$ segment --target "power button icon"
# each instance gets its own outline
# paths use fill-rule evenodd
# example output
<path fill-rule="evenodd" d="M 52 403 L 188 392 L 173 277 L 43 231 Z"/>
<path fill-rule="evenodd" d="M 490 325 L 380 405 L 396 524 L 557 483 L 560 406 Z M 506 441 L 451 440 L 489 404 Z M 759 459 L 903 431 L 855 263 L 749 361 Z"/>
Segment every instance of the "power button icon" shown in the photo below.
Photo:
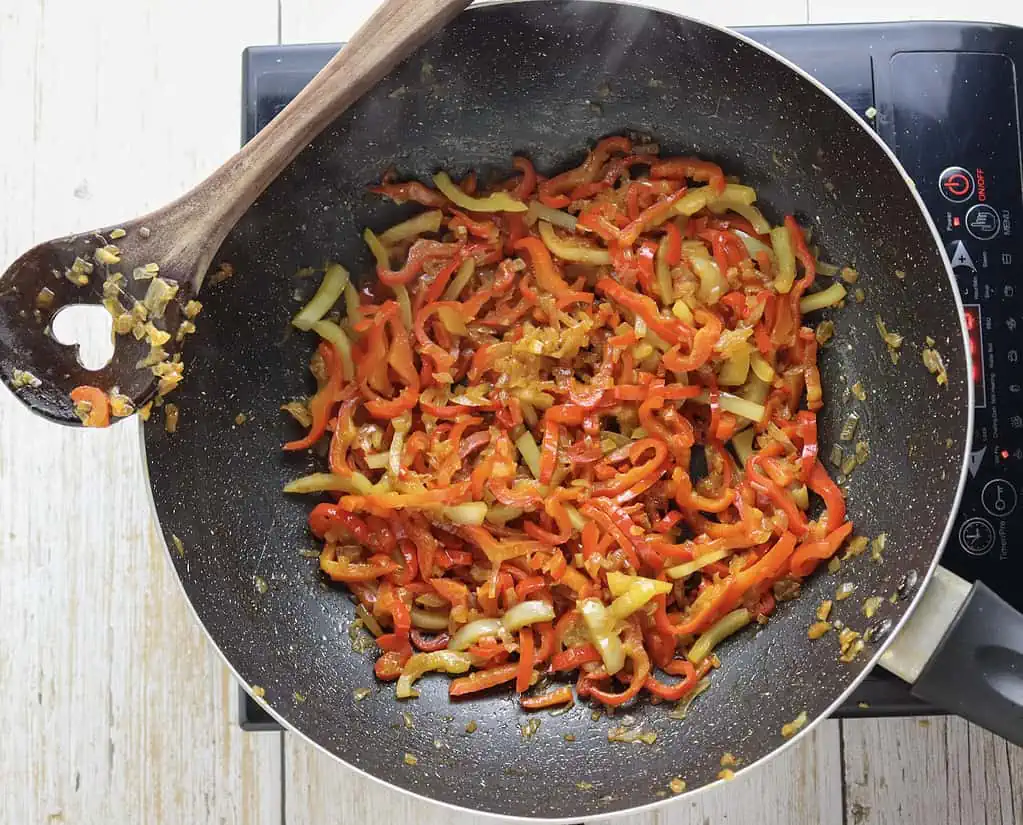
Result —
<path fill-rule="evenodd" d="M 957 166 L 952 166 L 945 169 L 939 177 L 939 189 L 946 200 L 955 203 L 960 203 L 969 199 L 974 194 L 975 184 L 972 175 L 964 168 Z"/>

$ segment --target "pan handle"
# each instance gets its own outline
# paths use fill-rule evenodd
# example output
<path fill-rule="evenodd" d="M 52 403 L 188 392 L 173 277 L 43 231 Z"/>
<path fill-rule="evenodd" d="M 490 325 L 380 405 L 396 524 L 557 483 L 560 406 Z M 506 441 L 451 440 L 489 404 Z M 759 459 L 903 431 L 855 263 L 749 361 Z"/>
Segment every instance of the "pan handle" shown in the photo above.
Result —
<path fill-rule="evenodd" d="M 939 566 L 920 603 L 880 660 L 882 666 L 911 683 L 913 695 L 974 722 L 1018 745 L 1023 745 L 1023 615 L 980 582 L 972 584 Z"/>

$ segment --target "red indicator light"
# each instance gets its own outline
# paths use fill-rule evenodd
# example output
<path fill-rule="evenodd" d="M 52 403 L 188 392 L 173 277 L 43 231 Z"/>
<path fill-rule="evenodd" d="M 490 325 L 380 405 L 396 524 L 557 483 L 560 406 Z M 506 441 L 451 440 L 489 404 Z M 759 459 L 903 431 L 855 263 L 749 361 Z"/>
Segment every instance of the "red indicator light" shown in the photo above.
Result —
<path fill-rule="evenodd" d="M 953 221 L 952 222 L 954 227 L 959 227 L 961 223 L 960 218 L 958 217 L 953 217 Z"/>
<path fill-rule="evenodd" d="M 1001 454 L 1002 459 L 1008 459 L 1009 455 L 1009 451 L 1003 449 L 1000 454 Z"/>

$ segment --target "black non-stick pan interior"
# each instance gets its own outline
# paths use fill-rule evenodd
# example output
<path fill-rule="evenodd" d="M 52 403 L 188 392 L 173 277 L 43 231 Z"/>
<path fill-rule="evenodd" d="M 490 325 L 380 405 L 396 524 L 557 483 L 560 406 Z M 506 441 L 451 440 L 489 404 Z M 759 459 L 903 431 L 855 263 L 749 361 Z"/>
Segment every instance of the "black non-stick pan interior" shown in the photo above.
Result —
<path fill-rule="evenodd" d="M 782 726 L 805 710 L 811 720 L 825 712 L 863 672 L 886 631 L 903 616 L 937 553 L 956 494 L 967 427 L 967 372 L 954 296 L 932 230 L 909 186 L 874 138 L 817 85 L 755 46 L 704 24 L 636 7 L 577 0 L 490 5 L 467 12 L 318 138 L 244 217 L 219 253 L 237 274 L 203 294 L 205 309 L 188 355 L 188 376 L 175 400 L 182 410 L 178 431 L 169 436 L 157 420 L 144 433 L 155 503 L 177 572 L 206 629 L 245 682 L 263 687 L 268 705 L 297 730 L 348 763 L 401 788 L 452 804 L 506 815 L 583 818 L 650 803 L 671 794 L 669 780 L 683 776 L 691 790 L 715 779 L 726 751 L 747 767 L 783 744 Z M 651 135 L 669 152 L 700 153 L 756 188 L 772 222 L 793 211 L 812 230 L 826 260 L 856 266 L 865 298 L 833 313 L 837 334 L 821 355 L 828 404 L 822 420 L 825 456 L 850 410 L 862 416 L 857 438 L 868 441 L 872 458 L 851 477 L 848 508 L 861 536 L 888 535 L 883 562 L 864 554 L 812 579 L 798 601 L 782 604 L 768 625 L 742 634 L 719 649 L 723 665 L 683 722 L 669 718 L 667 705 L 642 704 L 610 718 L 581 703 L 562 715 L 542 713 L 531 737 L 522 732 L 527 718 L 509 692 L 452 704 L 444 677 L 424 678 L 421 698 L 401 704 L 372 674 L 373 654 L 352 641 L 353 602 L 320 576 L 305 521 L 311 501 L 281 495 L 286 481 L 324 466 L 316 455 L 284 455 L 279 446 L 298 432 L 279 406 L 310 391 L 306 366 L 314 341 L 289 329 L 289 320 L 316 283 L 294 276 L 299 269 L 337 259 L 357 273 L 370 271 L 370 259 L 358 236 L 365 225 L 380 229 L 410 213 L 365 192 L 388 167 L 423 178 L 442 167 L 452 171 L 507 169 L 512 153 L 526 153 L 545 174 L 576 164 L 595 138 L 631 130 Z M 852 628 L 877 634 L 853 664 L 840 662 L 836 633 L 814 642 L 806 637 L 816 606 L 846 580 L 857 588 L 832 614 Z M 921 362 L 924 336 L 932 336 L 947 365 L 950 386 L 940 387 Z M 658 733 L 654 745 L 608 742 L 608 730 L 625 723 Z M 875 326 L 875 316 L 905 336 L 900 364 L 893 364 Z M 872 595 L 885 597 L 877 616 L 865 618 L 862 601 Z M 849 391 L 858 382 L 867 394 L 862 402 Z M 358 702 L 353 692 L 366 686 L 372 693 Z"/>

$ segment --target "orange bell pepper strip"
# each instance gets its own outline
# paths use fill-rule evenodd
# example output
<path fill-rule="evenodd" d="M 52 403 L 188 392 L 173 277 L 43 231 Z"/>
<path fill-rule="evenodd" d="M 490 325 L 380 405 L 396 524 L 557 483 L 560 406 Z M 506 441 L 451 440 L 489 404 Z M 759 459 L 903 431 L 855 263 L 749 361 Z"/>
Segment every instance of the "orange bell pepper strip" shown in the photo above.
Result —
<path fill-rule="evenodd" d="M 518 252 L 526 252 L 530 257 L 534 274 L 539 287 L 557 298 L 572 302 L 591 303 L 594 298 L 593 293 L 573 291 L 564 280 L 558 270 L 549 251 L 543 241 L 535 237 L 525 237 L 516 242 L 514 249 Z"/>
<path fill-rule="evenodd" d="M 399 566 L 396 562 L 381 554 L 376 554 L 370 557 L 368 563 L 350 562 L 344 557 L 329 559 L 325 554 L 321 554 L 320 563 L 321 570 L 334 581 L 346 582 L 361 581 L 369 581 L 383 577 L 397 570 Z"/>
<path fill-rule="evenodd" d="M 816 275 L 816 263 L 812 253 L 808 249 L 802 229 L 793 216 L 789 215 L 784 218 L 784 225 L 788 230 L 792 245 L 797 259 L 803 267 L 804 275 L 791 289 L 789 299 L 795 317 L 799 317 L 799 302 L 805 292 L 813 285 Z"/>
<path fill-rule="evenodd" d="M 724 193 L 726 182 L 723 171 L 717 164 L 694 157 L 678 157 L 656 161 L 651 165 L 650 174 L 653 179 L 669 178 L 674 179 L 682 179 L 687 178 L 695 181 L 708 183 L 718 195 Z"/>
<path fill-rule="evenodd" d="M 817 460 L 819 449 L 818 442 L 817 421 L 816 416 L 813 412 L 801 411 L 796 415 L 797 427 L 797 434 L 802 440 L 803 444 L 799 461 L 800 465 L 800 478 L 804 483 L 808 480 Z"/>
<path fill-rule="evenodd" d="M 612 497 L 624 492 L 641 481 L 655 474 L 662 467 L 668 456 L 668 449 L 664 441 L 657 438 L 645 438 L 635 442 L 629 447 L 628 457 L 633 466 L 628 470 L 618 474 L 612 479 L 593 488 L 592 495 L 599 496 Z M 649 451 L 653 451 L 653 455 L 646 462 L 638 463 L 640 458 Z"/>
<path fill-rule="evenodd" d="M 378 419 L 389 420 L 396 418 L 406 411 L 414 408 L 418 400 L 418 387 L 408 386 L 403 389 L 396 399 L 376 398 L 365 403 L 364 408 L 371 416 Z"/>
<path fill-rule="evenodd" d="M 652 676 L 648 677 L 644 686 L 647 691 L 660 698 L 667 701 L 679 701 L 695 689 L 701 678 L 710 670 L 711 664 L 710 656 L 702 662 L 698 668 L 686 659 L 674 660 L 679 664 L 673 669 L 682 670 L 680 681 L 673 685 L 664 684 Z"/>
<path fill-rule="evenodd" d="M 632 291 L 611 278 L 605 277 L 597 281 L 596 288 L 617 304 L 629 310 L 645 321 L 648 327 L 669 344 L 674 345 L 693 340 L 693 331 L 680 320 L 663 316 L 652 298 Z"/>
<path fill-rule="evenodd" d="M 312 420 L 310 430 L 304 438 L 284 444 L 283 449 L 289 451 L 303 450 L 313 446 L 326 431 L 327 425 L 343 384 L 343 375 L 341 358 L 332 344 L 321 342 L 317 350 L 326 367 L 327 379 L 309 402 L 309 409 Z"/>
<path fill-rule="evenodd" d="M 633 667 L 629 685 L 625 691 L 618 693 L 611 693 L 595 686 L 590 686 L 590 695 L 607 705 L 614 707 L 624 704 L 639 694 L 651 672 L 651 665 L 649 657 L 643 645 L 642 637 L 634 622 L 629 622 L 624 631 L 623 645 L 627 657 L 632 661 Z"/>
<path fill-rule="evenodd" d="M 456 255 L 462 250 L 462 244 L 456 243 L 448 243 L 432 240 L 420 239 L 415 241 L 409 251 L 405 264 L 401 269 L 396 271 L 380 266 L 376 270 L 378 279 L 386 285 L 392 287 L 407 284 L 422 273 L 425 263 L 429 261 Z"/>
<path fill-rule="evenodd" d="M 543 437 L 542 442 L 539 482 L 546 485 L 550 483 L 558 462 L 560 426 L 557 422 L 550 418 L 545 416 Z"/>
<path fill-rule="evenodd" d="M 690 351 L 686 356 L 682 356 L 677 346 L 665 353 L 662 360 L 666 368 L 677 373 L 683 373 L 696 370 L 703 366 L 713 355 L 714 348 L 724 329 L 723 321 L 716 313 L 702 309 L 697 309 L 694 313 L 694 319 L 702 325 L 693 338 Z"/>
<path fill-rule="evenodd" d="M 87 427 L 107 427 L 110 422 L 110 404 L 107 395 L 97 387 L 89 385 L 76 386 L 71 392 L 70 397 L 76 409 L 76 414 L 80 408 L 84 413 L 82 424 Z"/>
<path fill-rule="evenodd" d="M 525 627 L 519 633 L 519 665 L 516 677 L 516 692 L 522 694 L 529 688 L 532 679 L 535 650 L 535 639 L 531 628 Z"/>
<path fill-rule="evenodd" d="M 539 696 L 529 697 L 521 697 L 520 702 L 521 706 L 526 710 L 534 711 L 565 704 L 571 704 L 574 700 L 571 688 L 567 686 L 564 686 Z"/>
<path fill-rule="evenodd" d="M 794 576 L 803 577 L 809 575 L 821 560 L 830 558 L 836 553 L 846 539 L 851 535 L 853 528 L 852 522 L 846 522 L 830 533 L 822 540 L 805 543 L 799 546 L 793 554 L 789 562 L 790 571 Z"/>
<path fill-rule="evenodd" d="M 518 662 L 474 672 L 466 676 L 453 679 L 449 686 L 449 696 L 453 697 L 462 696 L 481 691 L 509 682 L 517 678 L 519 667 Z"/>
<path fill-rule="evenodd" d="M 386 182 L 369 188 L 370 192 L 388 197 L 397 204 L 403 204 L 407 202 L 415 202 L 430 208 L 443 208 L 449 205 L 447 198 L 439 192 L 431 189 L 417 181 L 394 183 Z"/>
<path fill-rule="evenodd" d="M 825 467 L 818 459 L 811 472 L 807 483 L 811 490 L 825 501 L 827 526 L 829 530 L 837 529 L 836 525 L 841 525 L 846 516 L 846 509 L 845 500 L 840 489 L 830 477 Z"/>

